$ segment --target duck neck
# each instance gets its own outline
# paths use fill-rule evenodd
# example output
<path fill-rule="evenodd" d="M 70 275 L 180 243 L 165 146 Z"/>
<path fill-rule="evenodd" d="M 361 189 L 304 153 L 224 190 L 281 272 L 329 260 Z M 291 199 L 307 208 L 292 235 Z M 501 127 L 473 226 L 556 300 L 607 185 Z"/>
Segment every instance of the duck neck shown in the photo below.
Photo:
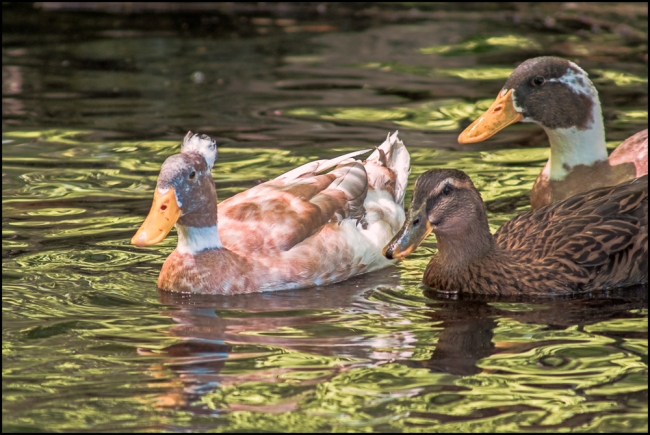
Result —
<path fill-rule="evenodd" d="M 605 134 L 600 104 L 596 96 L 592 109 L 592 120 L 586 129 L 581 130 L 577 127 L 551 129 L 544 127 L 549 138 L 551 150 L 550 159 L 550 180 L 563 180 L 575 165 L 590 166 L 599 161 L 604 161 L 608 158 L 605 140 Z"/>
<path fill-rule="evenodd" d="M 213 226 L 202 227 L 184 226 L 176 223 L 178 238 L 177 252 L 184 254 L 189 254 L 193 255 L 205 250 L 212 249 L 219 249 L 223 248 L 219 235 L 217 222 Z"/>
<path fill-rule="evenodd" d="M 212 249 L 222 249 L 223 247 L 218 231 L 217 210 L 217 196 L 211 178 L 205 189 L 203 197 L 192 198 L 188 202 L 187 207 L 192 211 L 181 216 L 175 225 L 178 233 L 178 240 L 177 251 L 181 253 L 193 255 L 202 251 Z"/>
<path fill-rule="evenodd" d="M 436 231 L 435 233 L 438 244 L 438 263 L 448 270 L 456 270 L 463 269 L 494 251 L 496 246 L 494 239 L 490 232 L 486 217 L 484 222 L 480 224 L 470 225 L 466 227 L 461 231 L 447 232 Z"/>

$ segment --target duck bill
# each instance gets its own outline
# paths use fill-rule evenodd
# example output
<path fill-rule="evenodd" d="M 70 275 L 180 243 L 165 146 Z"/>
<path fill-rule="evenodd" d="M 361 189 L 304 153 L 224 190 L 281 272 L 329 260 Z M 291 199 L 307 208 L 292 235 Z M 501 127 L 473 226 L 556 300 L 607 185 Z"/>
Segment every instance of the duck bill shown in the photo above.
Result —
<path fill-rule="evenodd" d="M 144 222 L 131 240 L 131 243 L 139 247 L 150 246 L 161 242 L 171 230 L 180 217 L 182 212 L 177 202 L 174 188 L 172 187 L 166 193 L 160 194 L 157 188 L 154 194 L 153 203 L 149 213 Z"/>
<path fill-rule="evenodd" d="M 400 259 L 405 257 L 412 253 L 434 228 L 427 219 L 420 217 L 420 223 L 416 226 L 412 225 L 415 219 L 410 215 L 402 227 L 387 245 L 383 248 L 382 253 L 387 259 Z"/>
<path fill-rule="evenodd" d="M 503 94 L 500 93 L 489 109 L 469 126 L 459 135 L 458 140 L 459 144 L 466 144 L 480 142 L 489 138 L 507 126 L 522 120 L 523 115 L 516 110 L 513 103 L 513 91 L 512 89 Z"/>

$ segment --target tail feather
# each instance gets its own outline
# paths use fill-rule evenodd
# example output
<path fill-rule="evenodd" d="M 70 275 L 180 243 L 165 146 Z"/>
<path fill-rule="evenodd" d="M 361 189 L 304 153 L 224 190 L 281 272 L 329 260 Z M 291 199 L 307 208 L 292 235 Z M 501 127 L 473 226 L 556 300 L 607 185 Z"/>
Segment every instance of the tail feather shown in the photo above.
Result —
<path fill-rule="evenodd" d="M 388 134 L 386 139 L 368 158 L 364 163 L 368 176 L 369 184 L 376 189 L 392 191 L 396 203 L 403 206 L 403 203 L 410 172 L 410 156 L 404 144 L 398 137 L 398 130 L 392 135 Z"/>

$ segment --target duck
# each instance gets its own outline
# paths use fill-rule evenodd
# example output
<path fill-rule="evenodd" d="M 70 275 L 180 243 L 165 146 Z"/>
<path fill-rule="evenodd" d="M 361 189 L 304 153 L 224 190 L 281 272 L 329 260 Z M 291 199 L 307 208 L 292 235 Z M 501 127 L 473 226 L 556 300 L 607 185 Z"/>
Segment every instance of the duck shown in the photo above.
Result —
<path fill-rule="evenodd" d="M 159 289 L 173 292 L 229 295 L 300 288 L 330 284 L 389 266 L 394 263 L 382 255 L 382 248 L 400 228 L 405 218 L 403 203 L 410 170 L 410 154 L 396 132 L 390 136 L 363 161 L 353 158 L 372 150 L 360 150 L 331 159 L 312 161 L 233 196 L 217 204 L 217 195 L 211 172 L 218 154 L 216 141 L 209 136 L 189 131 L 183 140 L 180 153 L 168 157 L 162 164 L 149 214 L 130 242 L 138 247 L 151 246 L 161 242 L 175 226 L 178 236 L 177 246 L 164 262 L 157 283 Z"/>
<path fill-rule="evenodd" d="M 597 91 L 586 72 L 572 61 L 556 57 L 537 57 L 521 63 L 511 74 L 495 100 L 488 109 L 459 135 L 458 142 L 464 144 L 484 141 L 509 125 L 518 122 L 535 122 L 544 129 L 549 139 L 551 150 L 549 159 L 535 181 L 530 196 L 530 202 L 533 209 L 570 197 L 579 192 L 598 187 L 615 185 L 648 173 L 648 129 L 641 131 L 622 142 L 608 157 L 601 106 Z"/>
<path fill-rule="evenodd" d="M 435 233 L 438 250 L 424 271 L 423 284 L 441 292 L 505 296 L 552 295 L 566 295 L 648 284 L 648 174 L 614 186 L 602 187 L 579 193 L 569 198 L 520 214 L 504 224 L 492 235 L 489 228 L 485 204 L 468 175 L 457 169 L 434 169 L 426 172 L 417 179 L 412 200 L 404 225 L 382 251 L 387 259 L 401 259 L 413 252 L 430 232 Z"/>

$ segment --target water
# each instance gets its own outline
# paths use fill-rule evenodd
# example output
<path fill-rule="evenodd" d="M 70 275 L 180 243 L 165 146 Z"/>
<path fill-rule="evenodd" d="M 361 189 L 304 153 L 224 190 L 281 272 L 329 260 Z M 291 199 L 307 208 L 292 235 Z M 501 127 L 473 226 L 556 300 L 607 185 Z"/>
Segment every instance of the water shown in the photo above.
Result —
<path fill-rule="evenodd" d="M 487 143 L 461 147 L 454 140 L 461 129 L 491 102 L 516 62 L 545 53 L 578 59 L 599 87 L 610 147 L 647 125 L 647 42 L 634 41 L 635 32 L 647 32 L 647 6 L 628 5 L 552 13 L 601 19 L 599 28 L 575 29 L 558 14 L 556 28 L 546 18 L 545 6 L 522 11 L 490 5 L 468 12 L 453 12 L 454 5 L 420 14 L 397 5 L 363 9 L 356 20 L 335 10 L 306 17 L 270 13 L 233 16 L 218 13 L 135 16 L 41 12 L 3 5 L 3 431 L 176 431 L 199 430 L 238 431 L 647 431 L 647 288 L 586 299 L 513 301 L 475 298 L 449 298 L 421 291 L 419 281 L 436 244 L 433 235 L 416 253 L 397 266 L 328 287 L 231 297 L 200 297 L 159 292 L 155 285 L 162 263 L 177 243 L 174 231 L 160 246 L 138 250 L 129 241 L 149 210 L 160 164 L 177 150 L 186 130 L 201 131 L 218 139 L 220 154 L 213 173 L 221 200 L 305 162 L 378 145 L 396 128 L 412 154 L 408 201 L 416 176 L 433 167 L 456 167 L 469 173 L 488 204 L 492 230 L 529 207 L 527 195 L 548 154 L 546 138 L 538 126 L 512 125 Z M 630 25 L 628 33 L 603 25 L 619 18 Z"/>

